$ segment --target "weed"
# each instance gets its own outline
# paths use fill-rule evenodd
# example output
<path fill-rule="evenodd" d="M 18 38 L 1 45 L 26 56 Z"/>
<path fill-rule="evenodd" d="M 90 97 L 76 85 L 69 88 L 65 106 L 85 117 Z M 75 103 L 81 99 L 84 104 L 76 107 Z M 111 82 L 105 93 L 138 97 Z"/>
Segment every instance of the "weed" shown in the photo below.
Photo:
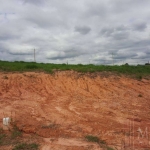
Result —
<path fill-rule="evenodd" d="M 98 137 L 90 135 L 86 135 L 88 136 L 85 136 L 85 139 L 90 142 L 94 142 L 99 143 L 100 141 Z"/>
<path fill-rule="evenodd" d="M 28 144 L 26 143 L 20 143 L 16 145 L 12 150 L 38 150 L 39 145 L 35 143 Z"/>
<path fill-rule="evenodd" d="M 100 147 L 106 150 L 115 150 L 113 148 L 108 146 L 106 142 L 103 140 L 98 138 L 98 137 L 90 135 L 86 135 L 88 136 L 85 136 L 86 140 L 90 142 L 94 142 L 98 143 Z"/>
<path fill-rule="evenodd" d="M 7 136 L 3 133 L 0 133 L 0 145 L 2 145 L 5 137 Z"/>
<path fill-rule="evenodd" d="M 138 80 L 142 80 L 142 75 L 138 75 L 137 78 Z"/>
<path fill-rule="evenodd" d="M 13 129 L 11 133 L 11 138 L 14 139 L 18 137 L 22 136 L 22 133 L 16 125 L 15 126 L 14 124 Z"/>
<path fill-rule="evenodd" d="M 105 141 L 100 139 L 99 142 L 99 144 L 106 144 L 106 142 Z"/>
<path fill-rule="evenodd" d="M 115 150 L 111 147 L 107 146 L 106 149 L 109 150 Z"/>

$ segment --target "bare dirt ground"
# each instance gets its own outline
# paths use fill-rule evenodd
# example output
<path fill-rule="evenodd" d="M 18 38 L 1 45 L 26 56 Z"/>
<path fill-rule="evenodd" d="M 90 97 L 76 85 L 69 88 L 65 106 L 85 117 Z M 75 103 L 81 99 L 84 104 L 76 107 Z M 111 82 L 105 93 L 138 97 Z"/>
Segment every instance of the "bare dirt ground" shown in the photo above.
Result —
<path fill-rule="evenodd" d="M 2 117 L 12 117 L 18 127 L 23 133 L 31 135 L 32 134 L 39 136 L 37 140 L 40 144 L 40 150 L 99 150 L 103 149 L 96 143 L 88 142 L 83 138 L 87 135 L 91 135 L 96 136 L 100 139 L 105 140 L 110 147 L 118 150 L 124 147 L 134 149 L 136 149 L 149 146 L 150 114 L 150 80 L 144 79 L 139 81 L 135 79 L 123 76 L 119 76 L 108 73 L 101 73 L 83 74 L 72 71 L 59 71 L 52 74 L 28 72 L 20 73 L 8 73 L 0 72 L 0 113 L 1 123 L 0 127 L 3 127 L 2 122 Z M 0 147 L 0 149 L 11 149 L 11 146 L 5 146 L 5 148 Z"/>

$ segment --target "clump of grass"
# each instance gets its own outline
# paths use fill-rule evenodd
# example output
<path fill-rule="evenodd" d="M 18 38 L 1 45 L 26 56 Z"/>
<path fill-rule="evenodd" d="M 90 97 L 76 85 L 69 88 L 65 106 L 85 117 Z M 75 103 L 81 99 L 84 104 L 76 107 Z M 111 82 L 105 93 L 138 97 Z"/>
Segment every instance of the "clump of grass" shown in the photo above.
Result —
<path fill-rule="evenodd" d="M 12 150 L 38 150 L 39 149 L 39 145 L 35 143 L 28 144 L 26 143 L 20 143 L 16 145 Z"/>
<path fill-rule="evenodd" d="M 107 146 L 106 149 L 109 150 L 115 150 L 111 147 Z"/>
<path fill-rule="evenodd" d="M 11 138 L 14 139 L 18 137 L 21 137 L 22 135 L 22 133 L 16 125 L 15 126 L 14 124 L 13 129 L 11 133 Z"/>
<path fill-rule="evenodd" d="M 5 139 L 4 139 L 6 136 L 3 129 L 1 127 L 0 130 L 0 145 L 3 145 L 3 143 Z"/>
<path fill-rule="evenodd" d="M 85 139 L 90 142 L 95 142 L 99 144 L 100 146 L 101 147 L 106 150 L 115 150 L 113 148 L 108 146 L 106 142 L 103 140 L 98 138 L 98 137 L 92 135 L 88 135 L 84 137 L 86 138 Z"/>
<path fill-rule="evenodd" d="M 138 75 L 137 78 L 138 80 L 142 80 L 142 75 Z"/>
<path fill-rule="evenodd" d="M 0 145 L 2 145 L 4 141 L 4 138 L 7 136 L 3 133 L 0 133 Z"/>
<path fill-rule="evenodd" d="M 85 139 L 90 142 L 94 142 L 98 143 L 105 144 L 105 141 L 99 139 L 98 137 L 90 135 L 86 135 L 88 136 L 85 136 Z"/>

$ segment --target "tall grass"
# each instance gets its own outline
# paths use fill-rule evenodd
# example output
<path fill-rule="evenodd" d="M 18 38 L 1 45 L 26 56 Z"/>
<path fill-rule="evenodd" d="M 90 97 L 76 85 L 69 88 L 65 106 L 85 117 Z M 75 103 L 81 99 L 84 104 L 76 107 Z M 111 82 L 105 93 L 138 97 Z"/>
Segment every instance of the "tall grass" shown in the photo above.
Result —
<path fill-rule="evenodd" d="M 141 77 L 146 75 L 150 75 L 150 66 L 142 65 L 135 66 L 125 65 L 118 66 L 118 65 L 113 66 L 97 65 L 90 64 L 88 65 L 84 65 L 80 64 L 74 65 L 68 64 L 70 65 L 64 64 L 60 64 L 42 63 L 28 62 L 18 61 L 12 62 L 4 61 L 0 61 L 0 71 L 7 71 L 5 72 L 14 71 L 44 71 L 50 73 L 54 71 L 52 70 L 72 70 L 80 72 L 101 72 L 106 71 L 118 73 L 132 75 L 136 75 L 136 76 L 141 78 Z"/>

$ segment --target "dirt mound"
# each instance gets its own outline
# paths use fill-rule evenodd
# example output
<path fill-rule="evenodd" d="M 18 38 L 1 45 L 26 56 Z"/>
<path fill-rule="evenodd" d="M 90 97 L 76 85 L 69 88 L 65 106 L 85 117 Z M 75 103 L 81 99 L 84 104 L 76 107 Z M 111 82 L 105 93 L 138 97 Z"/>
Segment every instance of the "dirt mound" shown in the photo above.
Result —
<path fill-rule="evenodd" d="M 130 78 L 113 75 L 105 73 L 100 73 L 84 74 L 71 71 L 62 71 L 51 74 L 27 72 L 23 73 L 0 73 L 0 118 L 8 116 L 12 117 L 19 129 L 27 133 L 35 133 L 44 138 L 54 138 L 58 140 L 56 141 L 43 146 L 45 150 L 53 146 L 53 150 L 56 145 L 62 145 L 62 138 L 67 139 L 77 139 L 74 141 L 76 145 L 70 144 L 74 149 L 86 149 L 87 145 L 83 143 L 75 141 L 78 139 L 82 139 L 87 135 L 94 135 L 106 141 L 110 145 L 118 147 L 124 146 L 126 142 L 129 147 L 134 140 L 134 146 L 138 145 L 139 132 L 135 132 L 140 128 L 145 131 L 150 122 L 150 80 L 143 79 L 140 81 Z M 69 145 L 64 144 L 64 149 Z M 144 143 L 147 139 L 143 137 Z"/>

